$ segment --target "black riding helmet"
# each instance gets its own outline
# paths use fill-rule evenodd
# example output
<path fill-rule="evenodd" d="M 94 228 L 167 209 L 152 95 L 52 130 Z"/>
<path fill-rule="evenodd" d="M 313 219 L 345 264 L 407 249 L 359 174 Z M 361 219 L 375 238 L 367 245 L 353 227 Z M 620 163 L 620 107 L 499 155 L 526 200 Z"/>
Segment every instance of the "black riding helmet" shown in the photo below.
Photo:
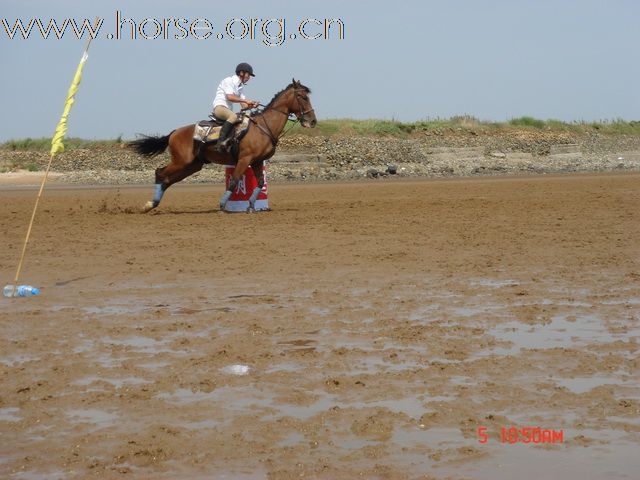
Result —
<path fill-rule="evenodd" d="M 239 75 L 240 71 L 244 71 L 250 74 L 250 76 L 255 77 L 252 66 L 249 64 L 244 62 L 239 64 L 238 64 L 235 71 L 236 75 Z"/>

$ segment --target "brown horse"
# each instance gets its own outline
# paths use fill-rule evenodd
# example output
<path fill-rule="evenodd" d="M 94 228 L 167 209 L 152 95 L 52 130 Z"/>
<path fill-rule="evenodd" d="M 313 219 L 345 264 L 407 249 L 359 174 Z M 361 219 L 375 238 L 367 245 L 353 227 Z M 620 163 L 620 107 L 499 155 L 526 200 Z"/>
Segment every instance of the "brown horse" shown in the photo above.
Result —
<path fill-rule="evenodd" d="M 180 127 L 164 137 L 143 136 L 143 138 L 130 142 L 129 146 L 141 155 L 152 157 L 161 153 L 168 147 L 171 155 L 171 163 L 164 167 L 156 169 L 155 194 L 153 200 L 146 203 L 142 211 L 147 212 L 158 206 L 165 191 L 172 185 L 201 170 L 204 163 L 213 163 L 225 165 L 235 164 L 235 168 L 227 190 L 220 200 L 220 210 L 223 211 L 229 198 L 248 167 L 252 168 L 255 176 L 259 183 L 250 198 L 249 212 L 254 210 L 257 197 L 264 185 L 263 162 L 274 155 L 278 141 L 291 114 L 293 114 L 303 127 L 312 128 L 317 124 L 316 117 L 309 98 L 310 89 L 294 79 L 291 84 L 275 95 L 269 104 L 259 113 L 251 115 L 248 129 L 238 147 L 237 156 L 227 153 L 220 153 L 215 150 L 215 144 L 202 145 L 193 139 L 195 124 Z"/>

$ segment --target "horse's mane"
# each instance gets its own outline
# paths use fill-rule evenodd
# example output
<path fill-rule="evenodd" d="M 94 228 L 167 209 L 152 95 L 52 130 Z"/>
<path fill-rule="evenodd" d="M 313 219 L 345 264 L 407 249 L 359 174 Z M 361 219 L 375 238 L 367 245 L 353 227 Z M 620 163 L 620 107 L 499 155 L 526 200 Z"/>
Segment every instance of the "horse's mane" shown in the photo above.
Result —
<path fill-rule="evenodd" d="M 264 107 L 264 110 L 269 109 L 279 96 L 289 89 L 294 87 L 294 83 L 290 83 L 289 85 L 280 91 L 276 93 L 269 103 Z M 304 89 L 308 95 L 311 93 L 311 90 L 303 84 L 299 84 L 299 88 Z"/>

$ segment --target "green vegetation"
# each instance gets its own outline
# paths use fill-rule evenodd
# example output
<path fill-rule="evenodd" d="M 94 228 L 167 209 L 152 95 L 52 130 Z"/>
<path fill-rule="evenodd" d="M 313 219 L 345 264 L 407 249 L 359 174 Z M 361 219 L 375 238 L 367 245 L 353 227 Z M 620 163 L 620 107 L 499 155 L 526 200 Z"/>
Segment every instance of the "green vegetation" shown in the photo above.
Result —
<path fill-rule="evenodd" d="M 16 151 L 48 151 L 51 147 L 51 138 L 26 138 L 22 139 L 13 139 L 1 144 L 0 149 Z M 65 150 L 70 150 L 80 148 L 100 148 L 113 146 L 122 143 L 121 137 L 109 140 L 89 140 L 72 137 L 64 139 Z"/>
<path fill-rule="evenodd" d="M 512 119 L 507 122 L 498 122 L 482 121 L 474 117 L 465 115 L 453 117 L 449 119 L 429 119 L 406 123 L 392 120 L 371 119 L 367 120 L 345 119 L 332 119 L 320 120 L 315 129 L 304 129 L 297 126 L 292 130 L 297 134 L 315 136 L 367 136 L 378 137 L 382 136 L 405 137 L 433 132 L 452 130 L 462 130 L 491 133 L 498 130 L 506 132 L 510 130 L 525 129 L 580 133 L 599 132 L 607 134 L 621 134 L 640 135 L 640 121 L 630 121 L 618 120 L 594 122 L 565 122 L 558 120 L 542 120 L 527 116 Z"/>
<path fill-rule="evenodd" d="M 541 129 L 545 127 L 545 121 L 537 119 L 527 116 L 522 116 L 524 117 L 515 118 L 509 121 L 509 124 L 513 126 L 532 127 L 536 128 Z"/>

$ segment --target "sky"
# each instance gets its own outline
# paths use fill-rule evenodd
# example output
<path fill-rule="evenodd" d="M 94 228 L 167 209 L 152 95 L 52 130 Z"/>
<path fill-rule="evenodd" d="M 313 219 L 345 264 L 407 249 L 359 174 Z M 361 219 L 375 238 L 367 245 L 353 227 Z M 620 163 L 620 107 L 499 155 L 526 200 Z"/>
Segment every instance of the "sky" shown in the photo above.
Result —
<path fill-rule="evenodd" d="M 640 3 L 636 0 L 480 0 L 418 1 L 360 0 L 207 2 L 187 0 L 138 0 L 134 2 L 70 0 L 0 0 L 0 141 L 17 138 L 51 136 L 60 117 L 68 89 L 88 37 L 77 39 L 68 23 L 64 37 L 43 39 L 35 23 L 27 40 L 17 32 L 12 40 L 8 35 L 19 18 L 26 27 L 32 19 L 40 19 L 45 28 L 52 18 L 60 28 L 66 19 L 103 19 L 97 38 L 91 44 L 82 82 L 69 118 L 68 136 L 91 139 L 132 138 L 138 133 L 165 134 L 175 128 L 208 117 L 217 85 L 240 62 L 251 62 L 256 74 L 244 90 L 248 97 L 266 103 L 295 77 L 313 90 L 311 98 L 318 118 L 393 119 L 405 122 L 469 114 L 482 120 L 502 121 L 522 116 L 569 121 L 640 120 Z M 123 21 L 119 38 L 107 38 L 117 32 L 117 11 Z M 323 20 L 334 20 L 325 40 Z M 136 39 L 131 38 L 131 24 L 136 23 Z M 303 39 L 298 27 L 306 19 L 305 27 Z M 343 39 L 338 35 L 340 22 L 343 27 Z"/>

